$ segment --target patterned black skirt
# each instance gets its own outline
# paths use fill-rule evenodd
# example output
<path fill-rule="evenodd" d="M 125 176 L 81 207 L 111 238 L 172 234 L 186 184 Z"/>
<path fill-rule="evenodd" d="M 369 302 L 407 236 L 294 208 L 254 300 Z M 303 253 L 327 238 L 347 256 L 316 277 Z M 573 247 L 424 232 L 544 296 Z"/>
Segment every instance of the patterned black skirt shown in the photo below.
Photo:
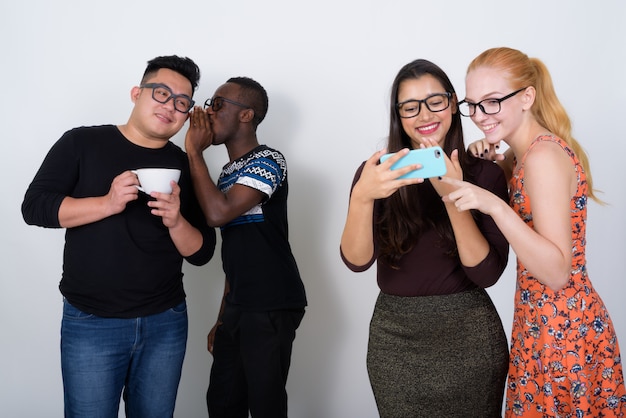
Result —
<path fill-rule="evenodd" d="M 368 373 L 380 416 L 384 418 L 451 417 L 501 417 L 502 403 L 508 367 L 508 350 L 506 337 L 497 311 L 486 291 L 481 288 L 456 294 L 424 297 L 403 297 L 379 294 L 371 322 L 367 359 Z"/>

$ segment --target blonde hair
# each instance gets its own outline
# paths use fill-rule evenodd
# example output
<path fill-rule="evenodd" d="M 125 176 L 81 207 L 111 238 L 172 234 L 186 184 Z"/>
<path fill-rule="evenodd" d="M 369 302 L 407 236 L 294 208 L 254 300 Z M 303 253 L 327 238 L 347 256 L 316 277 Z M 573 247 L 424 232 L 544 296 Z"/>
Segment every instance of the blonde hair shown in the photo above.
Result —
<path fill-rule="evenodd" d="M 588 156 L 580 144 L 573 138 L 572 133 L 571 121 L 564 108 L 557 97 L 551 77 L 547 68 L 543 62 L 536 58 L 530 58 L 519 50 L 505 47 L 499 47 L 486 50 L 473 60 L 468 67 L 467 73 L 479 67 L 489 67 L 502 69 L 509 78 L 514 89 L 532 86 L 536 89 L 536 97 L 531 112 L 539 124 L 565 141 L 577 156 L 586 174 L 588 186 L 588 196 L 598 202 L 602 203 L 600 199 L 595 196 Z"/>

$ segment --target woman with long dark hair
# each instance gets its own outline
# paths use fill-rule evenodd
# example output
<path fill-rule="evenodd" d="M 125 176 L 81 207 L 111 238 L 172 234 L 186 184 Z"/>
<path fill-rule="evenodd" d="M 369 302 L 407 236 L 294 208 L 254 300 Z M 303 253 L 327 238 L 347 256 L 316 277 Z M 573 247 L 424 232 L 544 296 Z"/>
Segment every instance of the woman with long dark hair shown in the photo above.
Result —
<path fill-rule="evenodd" d="M 507 342 L 500 318 L 485 289 L 497 281 L 507 265 L 509 245 L 490 217 L 477 212 L 461 212 L 441 199 L 452 187 L 436 179 L 408 179 L 399 177 L 420 166 L 394 170 L 390 167 L 410 150 L 438 145 L 444 150 L 448 177 L 468 181 L 490 190 L 504 201 L 507 197 L 507 186 L 502 170 L 495 164 L 474 157 L 466 152 L 455 90 L 446 74 L 436 64 L 420 59 L 403 66 L 394 80 L 391 92 L 389 133 L 387 149 L 375 153 L 358 168 L 353 182 L 347 218 L 341 241 L 341 256 L 347 267 L 356 272 L 365 271 L 377 261 L 377 279 L 380 291 L 371 321 L 367 360 L 368 373 L 381 417 L 464 417 L 471 416 L 500 417 L 508 359 Z M 388 152 L 398 154 L 379 164 L 380 156 Z"/>

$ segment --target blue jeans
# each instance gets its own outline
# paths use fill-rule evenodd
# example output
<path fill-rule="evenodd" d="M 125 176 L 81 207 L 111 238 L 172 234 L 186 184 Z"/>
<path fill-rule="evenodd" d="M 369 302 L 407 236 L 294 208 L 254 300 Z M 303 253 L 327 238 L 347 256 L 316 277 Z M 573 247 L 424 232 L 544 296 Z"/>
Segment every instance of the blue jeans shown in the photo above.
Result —
<path fill-rule="evenodd" d="M 185 353 L 188 329 L 186 302 L 159 314 L 130 319 L 104 318 L 82 312 L 64 300 L 61 334 L 61 358 L 64 389 L 65 417 L 96 418 L 117 418 L 122 390 L 125 403 L 126 417 L 148 418 L 172 417 Z"/>

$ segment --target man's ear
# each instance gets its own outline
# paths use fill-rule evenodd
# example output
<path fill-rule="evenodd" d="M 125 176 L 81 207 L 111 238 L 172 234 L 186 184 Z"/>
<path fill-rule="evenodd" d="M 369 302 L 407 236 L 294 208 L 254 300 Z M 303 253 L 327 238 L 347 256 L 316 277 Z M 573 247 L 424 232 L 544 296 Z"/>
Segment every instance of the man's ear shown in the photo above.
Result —
<path fill-rule="evenodd" d="M 132 88 L 130 92 L 131 101 L 134 103 L 136 103 L 136 102 L 139 97 L 141 93 L 141 88 L 137 86 L 136 86 Z"/>
<path fill-rule="evenodd" d="M 254 110 L 249 108 L 245 109 L 240 112 L 239 118 L 241 122 L 248 123 L 252 121 L 254 117 Z"/>

